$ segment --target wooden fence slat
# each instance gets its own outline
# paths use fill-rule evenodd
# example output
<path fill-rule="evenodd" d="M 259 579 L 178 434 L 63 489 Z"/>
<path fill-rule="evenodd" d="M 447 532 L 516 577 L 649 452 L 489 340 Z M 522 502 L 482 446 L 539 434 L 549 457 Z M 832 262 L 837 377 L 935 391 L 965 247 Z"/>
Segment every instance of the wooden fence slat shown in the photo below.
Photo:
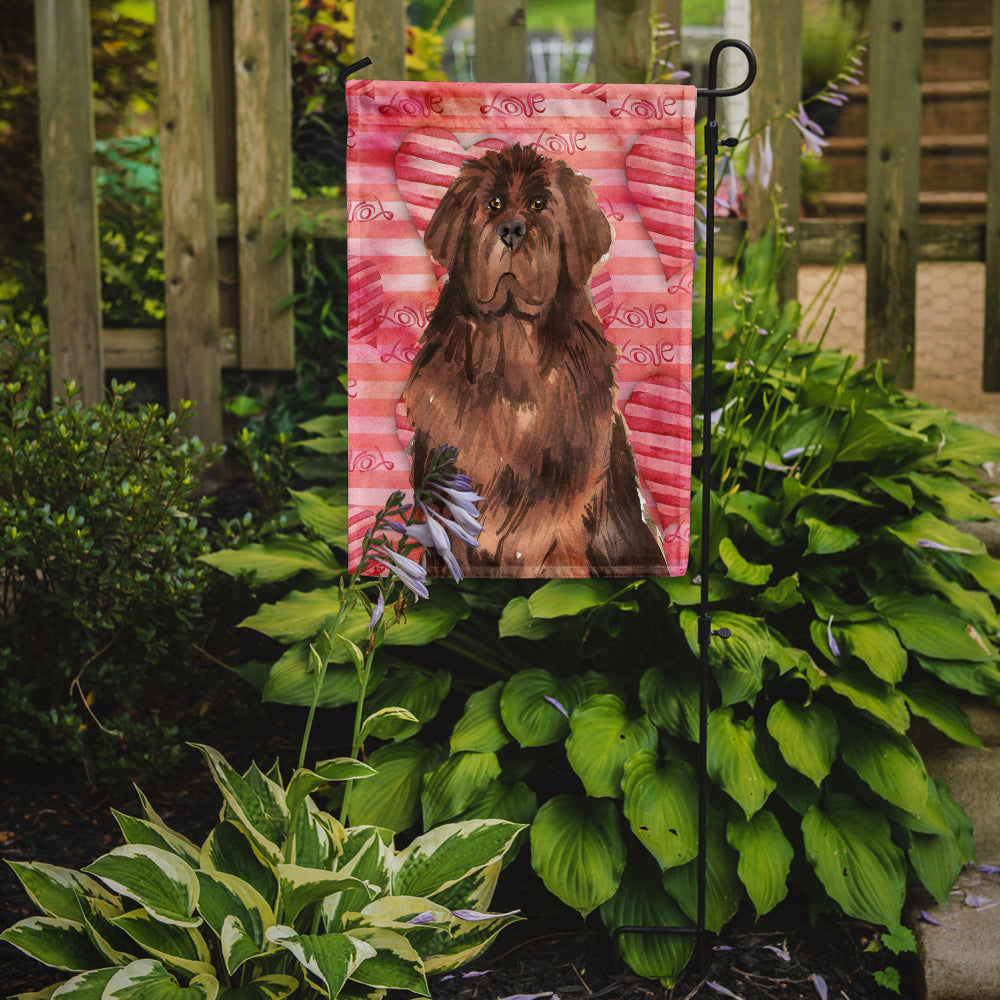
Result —
<path fill-rule="evenodd" d="M 1000 0 L 993 0 L 992 13 L 992 36 L 990 56 L 991 77 L 990 92 L 986 232 L 985 258 L 986 268 L 985 316 L 983 363 L 983 390 L 990 392 L 1000 391 Z"/>
<path fill-rule="evenodd" d="M 476 58 L 474 68 L 476 79 L 481 83 L 521 83 L 528 79 L 528 37 L 524 14 L 524 0 L 474 0 L 473 6 L 475 22 Z"/>
<path fill-rule="evenodd" d="M 604 82 L 627 83 L 644 83 L 647 79 L 650 45 L 650 18 L 655 0 L 595 0 L 594 60 L 597 80 Z"/>
<path fill-rule="evenodd" d="M 236 103 L 237 197 L 240 295 L 239 332 L 240 365 L 245 369 L 293 369 L 295 364 L 293 312 L 283 304 L 293 292 L 293 278 L 289 214 L 292 166 L 291 145 L 290 6 L 282 0 L 248 0 L 233 5 L 233 26 Z M 275 256 L 275 249 L 283 243 L 285 248 Z"/>
<path fill-rule="evenodd" d="M 900 370 L 899 387 L 913 387 L 915 366 L 916 270 L 918 248 L 921 79 L 923 4 L 907 0 L 871 0 L 870 23 L 866 238 L 866 307 L 865 360 L 885 359 L 893 371 Z"/>
<path fill-rule="evenodd" d="M 159 84 L 162 191 L 164 226 L 164 265 L 166 280 L 166 350 L 168 394 L 171 405 L 185 398 L 198 402 L 191 430 L 206 442 L 217 443 L 223 439 L 220 382 L 218 260 L 215 200 L 213 121 L 208 3 L 203 0 L 161 0 L 157 5 L 156 35 Z"/>
<path fill-rule="evenodd" d="M 91 37 L 88 0 L 35 0 L 42 167 L 44 183 L 44 220 L 48 307 L 49 347 L 52 357 L 51 382 L 53 395 L 63 395 L 63 381 L 76 381 L 83 404 L 99 403 L 104 394 L 98 233 L 93 124 Z"/>
<path fill-rule="evenodd" d="M 372 60 L 372 65 L 360 71 L 356 75 L 364 78 L 390 80 L 406 80 L 405 57 L 405 31 L 406 23 L 405 0 L 362 0 L 355 4 L 355 54 L 358 59 L 366 56 Z"/>
<path fill-rule="evenodd" d="M 751 43 L 755 51 L 758 66 L 763 68 L 749 92 L 750 124 L 751 133 L 798 104 L 801 97 L 801 62 L 802 4 L 797 0 L 760 0 L 751 7 Z M 746 199 L 750 239 L 760 239 L 774 219 L 773 201 L 780 205 L 781 225 L 793 229 L 793 244 L 777 277 L 778 296 L 783 302 L 796 298 L 800 257 L 798 239 L 800 192 L 800 161 L 802 137 L 795 125 L 785 117 L 774 122 L 771 129 L 774 166 L 768 187 L 764 189 L 757 178 L 749 190 Z M 735 134 L 740 123 L 730 123 L 729 134 Z"/>

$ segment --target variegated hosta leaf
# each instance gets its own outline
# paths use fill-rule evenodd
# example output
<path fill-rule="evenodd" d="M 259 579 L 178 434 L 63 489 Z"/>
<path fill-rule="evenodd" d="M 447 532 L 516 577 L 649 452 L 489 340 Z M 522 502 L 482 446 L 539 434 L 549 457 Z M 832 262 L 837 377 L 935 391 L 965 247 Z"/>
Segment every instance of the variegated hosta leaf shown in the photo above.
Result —
<path fill-rule="evenodd" d="M 289 951 L 311 978 L 327 990 L 330 996 L 337 996 L 347 980 L 364 961 L 375 956 L 375 949 L 365 942 L 342 933 L 333 933 L 318 935 L 298 935 L 290 926 L 276 925 L 266 932 L 269 941 Z"/>
<path fill-rule="evenodd" d="M 120 902 L 110 903 L 103 899 L 87 896 L 81 898 L 81 906 L 85 923 L 92 942 L 105 958 L 107 964 L 122 966 L 139 957 L 139 951 L 132 939 L 122 932 L 113 922 L 115 918 L 122 915 L 124 911 Z"/>
<path fill-rule="evenodd" d="M 636 837 L 657 861 L 662 870 L 686 863 L 696 856 L 698 851 L 697 782 L 691 766 L 678 760 L 661 761 L 653 750 L 635 753 L 625 764 L 622 785 L 624 793 L 624 813 Z"/>
<path fill-rule="evenodd" d="M 285 801 L 289 813 L 294 815 L 307 797 L 317 790 L 330 782 L 368 778 L 376 774 L 376 769 L 354 758 L 335 758 L 317 764 L 313 770 L 302 768 L 296 770 L 289 782 L 285 795 Z"/>
<path fill-rule="evenodd" d="M 103 958 L 95 949 L 82 923 L 64 918 L 35 916 L 20 921 L 0 933 L 0 941 L 5 941 L 42 963 L 51 967 L 74 972 L 97 968 L 106 964 Z"/>
<path fill-rule="evenodd" d="M 551 798 L 541 806 L 532 825 L 530 834 L 532 866 L 552 893 L 585 916 L 614 894 L 619 885 L 626 861 L 626 848 L 620 829 L 616 804 L 606 799 L 581 799 L 568 794 Z"/>
<path fill-rule="evenodd" d="M 243 825 L 232 821 L 224 821 L 216 826 L 201 848 L 200 869 L 207 871 L 217 871 L 232 875 L 251 885 L 273 907 L 277 906 L 278 890 L 277 876 L 273 866 L 250 836 Z"/>
<path fill-rule="evenodd" d="M 507 858 L 505 856 L 486 866 L 478 869 L 444 889 L 435 893 L 434 900 L 452 911 L 465 908 L 483 911 L 489 910 L 497 885 L 500 873 Z M 515 840 L 520 838 L 526 828 L 522 828 Z"/>
<path fill-rule="evenodd" d="M 325 871 L 293 865 L 279 864 L 277 868 L 279 879 L 282 909 L 285 918 L 293 922 L 305 907 L 336 893 L 349 889 L 360 889 L 369 893 L 369 899 L 374 895 L 374 891 L 365 886 L 362 880 L 336 871 Z"/>
<path fill-rule="evenodd" d="M 119 966 L 91 970 L 73 977 L 60 985 L 52 992 L 52 987 L 42 993 L 20 994 L 10 1000 L 40 1000 L 44 997 L 53 997 L 57 1000 L 101 1000 L 106 986 L 119 970 Z"/>
<path fill-rule="evenodd" d="M 510 848 L 522 826 L 501 820 L 481 820 L 446 824 L 423 834 L 395 856 L 391 881 L 393 893 L 431 898 L 467 876 L 499 861 Z"/>
<path fill-rule="evenodd" d="M 218 1000 L 284 1000 L 292 995 L 300 987 L 300 981 L 292 976 L 277 974 L 272 974 L 259 977 L 244 985 L 237 987 L 224 988 L 219 992 Z"/>
<path fill-rule="evenodd" d="M 223 939 L 223 931 L 228 919 L 238 921 L 242 937 L 249 938 L 256 954 L 267 949 L 264 934 L 267 927 L 274 925 L 275 915 L 270 905 L 250 884 L 225 873 L 198 871 L 200 894 L 198 908 L 205 920 L 219 938 Z M 241 956 L 237 964 L 230 964 L 232 949 L 226 949 L 227 971 L 231 974 L 249 955 L 242 954 L 246 949 L 240 945 Z M 231 939 L 235 930 L 230 930 Z"/>
<path fill-rule="evenodd" d="M 215 781 L 228 807 L 234 815 L 246 828 L 267 858 L 273 863 L 277 863 L 281 854 L 279 845 L 286 836 L 289 817 L 283 789 L 258 771 L 251 770 L 246 777 L 239 775 L 218 751 L 204 745 L 194 744 L 203 754 L 208 762 Z"/>
<path fill-rule="evenodd" d="M 767 716 L 767 730 L 778 744 L 783 758 L 792 767 L 809 778 L 818 786 L 830 772 L 835 758 L 839 737 L 839 731 L 833 712 L 826 706 L 815 701 L 806 706 L 777 699 Z"/>
<path fill-rule="evenodd" d="M 878 795 L 907 812 L 918 816 L 923 810 L 928 796 L 927 774 L 920 755 L 907 737 L 856 718 L 852 722 L 849 739 L 843 741 L 841 753 L 848 766 Z"/>
<path fill-rule="evenodd" d="M 210 952 L 202 935 L 194 929 L 160 922 L 152 917 L 144 910 L 138 909 L 114 918 L 111 922 L 123 931 L 148 953 L 161 960 L 168 967 L 182 970 L 189 975 L 209 974 L 213 972 Z"/>
<path fill-rule="evenodd" d="M 185 927 L 196 927 L 202 921 L 195 913 L 199 892 L 198 880 L 192 867 L 171 851 L 142 844 L 128 844 L 114 849 L 88 866 L 83 870 L 100 878 L 110 889 L 139 903 L 151 916 L 164 923 Z"/>
<path fill-rule="evenodd" d="M 213 975 L 200 975 L 191 980 L 187 987 L 180 986 L 174 976 L 157 961 L 143 958 L 118 971 L 109 981 L 102 996 L 102 1000 L 216 1000 L 219 994 L 219 984 Z"/>
<path fill-rule="evenodd" d="M 758 763 L 756 752 L 756 735 L 753 718 L 738 722 L 733 717 L 733 707 L 714 709 L 708 718 L 708 733 L 707 762 L 709 777 L 739 804 L 748 818 L 761 808 L 777 784 Z"/>
<path fill-rule="evenodd" d="M 600 907 L 600 915 L 607 930 L 613 933 L 618 927 L 688 927 L 693 924 L 663 888 L 654 862 L 637 856 L 630 859 L 617 892 Z M 693 952 L 694 936 L 690 934 L 626 934 L 619 936 L 619 952 L 632 970 L 642 976 L 659 981 L 669 987 L 688 963 Z"/>
<path fill-rule="evenodd" d="M 375 955 L 363 961 L 351 975 L 352 980 L 369 986 L 390 989 L 403 989 L 425 997 L 430 995 L 421 957 L 403 935 L 389 929 L 362 925 L 350 931 L 352 938 L 366 942 L 375 949 Z"/>
<path fill-rule="evenodd" d="M 334 817 L 317 809 L 311 799 L 307 799 L 303 807 L 294 814 L 289 840 L 285 847 L 286 859 L 291 863 L 312 868 L 329 869 L 334 868 L 344 839 L 344 829 Z"/>
<path fill-rule="evenodd" d="M 500 708 L 500 697 L 503 687 L 503 681 L 499 681 L 471 695 L 468 699 L 462 716 L 455 725 L 451 736 L 450 749 L 452 754 L 462 751 L 495 752 L 510 742 L 511 738 L 503 724 Z"/>
<path fill-rule="evenodd" d="M 626 760 L 639 750 L 654 750 L 658 741 L 658 731 L 650 718 L 645 715 L 629 720 L 625 710 L 625 703 L 615 695 L 593 695 L 576 708 L 571 715 L 570 724 L 571 733 L 566 742 L 566 753 L 570 765 L 581 780 L 588 796 L 616 798 L 621 796 L 622 773 Z"/>
<path fill-rule="evenodd" d="M 569 716 L 584 696 L 583 683 L 579 677 L 560 679 L 543 669 L 529 669 L 518 672 L 505 683 L 500 700 L 501 716 L 505 728 L 523 747 L 548 745 L 564 738 L 569 730 Z"/>
<path fill-rule="evenodd" d="M 75 870 L 38 862 L 8 861 L 9 865 L 36 907 L 49 916 L 79 921 L 83 916 L 79 900 L 80 896 L 89 896 L 113 903 L 117 900 L 97 880 Z"/>
<path fill-rule="evenodd" d="M 353 827 L 348 830 L 337 868 L 343 875 L 351 875 L 366 884 L 368 888 L 346 889 L 323 900 L 322 907 L 325 929 L 330 930 L 346 929 L 341 925 L 344 913 L 360 911 L 370 903 L 372 891 L 383 892 L 388 890 L 392 852 L 391 832 L 372 827 Z"/>
<path fill-rule="evenodd" d="M 437 769 L 426 776 L 421 797 L 424 826 L 429 828 L 454 818 L 478 799 L 492 782 L 499 777 L 501 769 L 495 753 L 462 752 L 449 756 Z"/>
<path fill-rule="evenodd" d="M 787 879 L 795 850 L 783 833 L 775 816 L 766 810 L 761 810 L 750 819 L 736 817 L 729 822 L 727 830 L 728 843 L 740 853 L 737 872 L 759 917 L 768 912 L 788 894 Z"/>
<path fill-rule="evenodd" d="M 452 912 L 454 919 L 450 932 L 439 932 L 439 939 L 424 957 L 424 969 L 427 974 L 440 974 L 458 969 L 479 957 L 490 945 L 503 928 L 522 918 L 515 912 L 500 914 L 480 914 L 474 919 L 464 919 L 461 915 L 469 911 L 457 910 Z"/>
<path fill-rule="evenodd" d="M 160 824 L 147 820 L 135 818 L 111 809 L 127 843 L 133 844 L 143 844 L 156 847 L 173 853 L 193 867 L 197 866 L 200 852 L 198 847 L 186 837 Z"/>
<path fill-rule="evenodd" d="M 899 922 L 905 891 L 905 866 L 901 849 L 893 843 L 889 824 L 883 814 L 864 805 L 846 794 L 833 794 L 821 803 L 810 808 L 803 819 L 802 827 L 806 856 L 826 890 L 848 916 L 883 925 L 892 925 Z"/>
<path fill-rule="evenodd" d="M 377 731 L 379 738 L 400 741 L 416 735 L 422 725 L 435 717 L 451 687 L 451 674 L 447 671 L 411 667 L 393 670 L 382 684 L 378 685 L 366 700 L 366 707 L 373 712 L 389 708 L 406 710 L 412 718 L 381 716 Z M 395 627 L 386 634 L 391 635 L 396 631 Z"/>

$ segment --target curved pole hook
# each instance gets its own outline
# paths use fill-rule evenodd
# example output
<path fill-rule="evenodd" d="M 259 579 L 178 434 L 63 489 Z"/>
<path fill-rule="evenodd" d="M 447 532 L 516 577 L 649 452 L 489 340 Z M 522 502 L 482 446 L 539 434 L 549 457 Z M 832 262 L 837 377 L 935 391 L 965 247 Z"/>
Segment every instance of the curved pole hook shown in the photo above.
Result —
<path fill-rule="evenodd" d="M 346 90 L 346 84 L 348 77 L 372 64 L 372 60 L 367 56 L 343 68 L 338 74 L 337 81 L 342 90 Z"/>
<path fill-rule="evenodd" d="M 718 98 L 738 95 L 748 90 L 754 81 L 757 73 L 757 66 L 755 54 L 749 44 L 739 39 L 723 39 L 716 43 L 712 50 L 709 60 L 709 87 L 697 89 L 698 97 Z M 717 88 L 718 62 L 722 52 L 728 48 L 736 48 L 743 52 L 747 60 L 748 66 L 747 76 L 741 84 L 730 88 Z"/>

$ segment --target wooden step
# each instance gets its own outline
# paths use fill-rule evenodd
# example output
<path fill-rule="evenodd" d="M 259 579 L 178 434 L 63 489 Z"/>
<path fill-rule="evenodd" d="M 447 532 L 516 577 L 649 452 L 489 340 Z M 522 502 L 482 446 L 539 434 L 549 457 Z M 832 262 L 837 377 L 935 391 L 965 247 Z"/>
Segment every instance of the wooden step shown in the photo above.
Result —
<path fill-rule="evenodd" d="M 919 213 L 922 220 L 943 220 L 982 223 L 985 216 L 986 193 L 973 192 L 919 192 Z M 863 191 L 848 192 L 830 192 L 817 196 L 815 200 L 826 217 L 847 219 L 864 220 L 866 215 L 867 197 Z"/>
<path fill-rule="evenodd" d="M 921 66 L 921 78 L 926 83 L 962 80 L 988 80 L 990 75 L 990 50 L 992 31 L 989 25 L 964 26 L 942 26 L 926 28 L 923 34 L 923 52 Z"/>

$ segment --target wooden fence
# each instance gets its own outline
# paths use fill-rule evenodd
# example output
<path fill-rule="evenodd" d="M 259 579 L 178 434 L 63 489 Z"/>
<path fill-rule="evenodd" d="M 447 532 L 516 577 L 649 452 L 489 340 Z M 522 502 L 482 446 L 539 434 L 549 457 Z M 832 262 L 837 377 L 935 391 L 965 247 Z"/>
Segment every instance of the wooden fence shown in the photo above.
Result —
<path fill-rule="evenodd" d="M 221 369 L 276 371 L 293 365 L 292 316 L 282 305 L 292 290 L 291 254 L 276 251 L 290 236 L 291 179 L 289 29 L 289 0 L 157 0 L 157 17 L 166 286 L 166 328 L 112 331 L 101 326 L 87 0 L 36 0 L 50 325 L 54 386 L 73 378 L 87 402 L 101 398 L 107 369 L 166 369 L 169 401 L 190 398 L 198 403 L 196 431 L 206 441 L 222 441 Z M 988 181 L 986 223 L 920 223 L 918 211 L 920 136 L 922 0 L 871 0 L 868 95 L 867 209 L 865 221 L 799 220 L 797 211 L 783 220 L 798 233 L 796 247 L 781 278 L 783 295 L 794 296 L 799 263 L 835 262 L 845 253 L 865 262 L 867 273 L 866 355 L 897 363 L 910 351 L 903 384 L 912 384 L 917 261 L 986 261 L 983 388 L 1000 391 L 1000 40 L 1000 0 L 993 0 Z M 759 74 L 750 94 L 750 128 L 799 103 L 802 0 L 752 0 L 751 41 L 758 58 Z M 595 64 L 597 79 L 641 82 L 647 72 L 650 15 L 681 25 L 682 0 L 595 0 Z M 475 0 L 476 77 L 483 81 L 523 81 L 527 74 L 525 0 Z M 720 255 L 732 254 L 745 228 L 757 235 L 771 218 L 771 197 L 798 206 L 800 136 L 789 121 L 774 128 L 775 169 L 768 190 L 749 190 L 746 222 L 725 220 L 715 246 Z M 356 0 L 356 52 L 373 58 L 370 74 L 389 79 L 404 77 L 405 0 Z M 346 227 L 344 202 L 313 200 L 299 206 L 315 236 L 342 240 Z"/>

